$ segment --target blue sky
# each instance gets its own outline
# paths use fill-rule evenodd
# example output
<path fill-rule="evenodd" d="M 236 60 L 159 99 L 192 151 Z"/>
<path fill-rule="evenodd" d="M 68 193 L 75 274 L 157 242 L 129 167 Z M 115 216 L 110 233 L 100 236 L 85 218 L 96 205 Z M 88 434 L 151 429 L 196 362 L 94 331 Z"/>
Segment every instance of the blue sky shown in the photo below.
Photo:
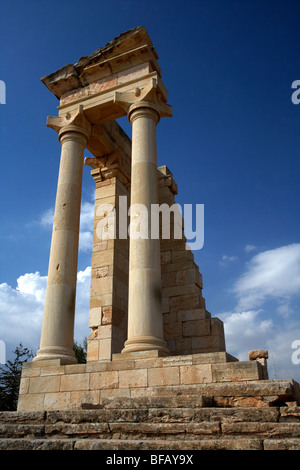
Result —
<path fill-rule="evenodd" d="M 203 276 L 207 310 L 224 321 L 228 352 L 245 360 L 250 349 L 269 349 L 269 374 L 279 378 L 292 377 L 300 381 L 300 365 L 292 363 L 292 343 L 300 338 L 299 295 L 300 279 L 299 188 L 300 106 L 292 103 L 292 81 L 300 80 L 299 43 L 300 3 L 294 0 L 282 1 L 188 0 L 184 2 L 167 0 L 77 1 L 10 1 L 1 2 L 0 33 L 1 48 L 0 79 L 6 83 L 6 105 L 0 105 L 1 187 L 0 192 L 1 216 L 0 237 L 0 339 L 6 342 L 8 352 L 21 340 L 27 347 L 38 348 L 51 237 L 51 217 L 55 201 L 60 149 L 56 133 L 45 126 L 47 115 L 57 115 L 58 100 L 43 86 L 40 78 L 94 51 L 125 31 L 139 25 L 145 26 L 158 53 L 164 83 L 169 93 L 169 102 L 173 107 L 173 117 L 162 119 L 157 128 L 158 164 L 169 166 L 179 187 L 178 204 L 205 204 L 205 246 L 193 254 Z M 75 336 L 79 341 L 87 334 L 92 215 L 94 182 L 90 176 L 90 169 L 85 167 L 82 197 L 83 201 Z M 130 136 L 130 125 L 122 118 L 121 123 Z"/>

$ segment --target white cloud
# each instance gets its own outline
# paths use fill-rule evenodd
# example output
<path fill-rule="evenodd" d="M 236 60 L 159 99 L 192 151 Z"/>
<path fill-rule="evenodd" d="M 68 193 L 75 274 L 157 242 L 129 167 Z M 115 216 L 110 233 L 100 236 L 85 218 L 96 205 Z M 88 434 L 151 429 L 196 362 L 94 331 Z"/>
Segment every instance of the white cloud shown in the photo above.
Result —
<path fill-rule="evenodd" d="M 245 273 L 236 281 L 232 291 L 236 295 L 237 305 L 233 312 L 227 312 L 216 315 L 224 322 L 226 345 L 226 350 L 241 360 L 248 360 L 248 352 L 253 349 L 269 349 L 269 374 L 271 378 L 293 378 L 300 382 L 300 366 L 292 363 L 292 356 L 293 350 L 291 346 L 293 341 L 300 339 L 300 319 L 295 309 L 290 306 L 299 299 L 300 287 L 300 244 L 292 244 L 263 252 L 254 256 L 247 265 Z M 268 310 L 268 301 L 272 301 L 272 311 Z"/>
<path fill-rule="evenodd" d="M 255 308 L 261 305 L 268 299 L 276 299 L 281 302 L 288 299 L 293 295 L 299 294 L 300 290 L 300 244 L 292 244 L 272 250 L 262 252 L 254 256 L 247 265 L 247 270 L 243 275 L 235 284 L 233 291 L 236 295 L 238 299 L 238 303 L 237 310 L 246 310 Z"/>
<path fill-rule="evenodd" d="M 39 222 L 44 228 L 52 227 L 53 223 L 54 215 L 54 208 L 50 208 L 43 213 L 39 221 Z"/>
<path fill-rule="evenodd" d="M 252 252 L 252 251 L 256 250 L 256 246 L 249 244 L 248 243 L 245 247 L 245 252 L 248 253 Z"/>
<path fill-rule="evenodd" d="M 228 352 L 233 351 L 238 358 L 242 360 L 248 360 L 248 352 L 253 349 L 265 349 L 266 339 L 273 326 L 272 319 L 263 319 L 262 311 L 248 310 L 250 311 L 236 312 L 231 312 L 223 313 L 217 316 L 224 322 L 225 335 L 227 350 Z"/>
<path fill-rule="evenodd" d="M 236 262 L 238 259 L 238 257 L 236 256 L 223 255 L 221 261 L 219 261 L 219 264 L 222 266 L 227 266 L 232 263 Z"/>
<path fill-rule="evenodd" d="M 5 283 L 0 284 L 0 322 L 1 328 L 0 335 L 0 339 L 13 348 L 21 342 L 27 347 L 36 351 L 39 346 L 43 314 L 44 302 L 47 280 L 47 276 L 41 276 L 39 272 L 27 273 L 21 276 L 17 280 L 17 287 L 15 288 Z M 78 272 L 76 299 L 75 322 L 75 339 L 80 342 L 89 334 L 88 322 L 89 308 L 90 284 L 91 268 L 88 267 L 84 270 Z"/>
<path fill-rule="evenodd" d="M 33 296 L 39 302 L 43 302 L 45 296 L 47 281 L 47 276 L 41 276 L 39 272 L 34 273 L 27 273 L 21 276 L 17 280 L 17 286 L 16 290 L 23 294 L 29 294 Z"/>

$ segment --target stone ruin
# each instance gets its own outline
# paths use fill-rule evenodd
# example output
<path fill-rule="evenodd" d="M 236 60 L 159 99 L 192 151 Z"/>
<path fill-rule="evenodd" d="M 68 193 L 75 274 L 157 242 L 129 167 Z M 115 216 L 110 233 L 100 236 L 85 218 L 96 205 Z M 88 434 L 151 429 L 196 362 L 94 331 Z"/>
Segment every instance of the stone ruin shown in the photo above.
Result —
<path fill-rule="evenodd" d="M 175 215 L 171 222 L 170 238 L 130 237 L 120 230 L 120 216 L 127 218 L 128 205 L 141 204 L 150 212 L 153 204 L 174 206 L 177 187 L 170 170 L 165 166 L 157 168 L 156 145 L 156 127 L 162 117 L 172 117 L 172 108 L 167 102 L 167 91 L 162 81 L 157 53 L 145 29 L 138 27 L 123 34 L 88 56 L 80 58 L 76 65 L 68 65 L 43 78 L 42 82 L 59 100 L 58 117 L 48 117 L 47 125 L 56 131 L 61 145 L 61 155 L 45 303 L 40 347 L 33 361 L 23 366 L 18 406 L 18 413 L 92 412 L 125 407 L 134 409 L 179 408 L 207 407 L 212 410 L 250 407 L 254 410 L 282 406 L 298 410 L 299 386 L 294 380 L 268 380 L 267 351 L 252 351 L 248 361 L 241 361 L 226 352 L 223 323 L 208 312 L 202 292 L 202 277 L 191 250 L 187 247 L 183 229 L 181 237 L 174 237 Z M 77 364 L 73 351 L 76 284 L 83 162 L 90 166 L 95 185 L 95 212 L 89 316 L 89 333 L 86 364 Z M 127 115 L 132 127 L 132 141 L 115 120 Z M 106 237 L 103 227 L 113 219 L 117 237 Z M 203 435 L 198 429 L 193 435 L 200 447 L 199 436 Z M 129 435 L 140 436 L 140 426 Z M 84 159 L 85 148 L 94 156 Z M 134 210 L 129 221 L 134 222 L 137 216 Z M 220 425 L 216 432 L 220 443 Z M 258 443 L 252 439 L 250 447 Z M 246 447 L 239 441 L 238 448 Z"/>

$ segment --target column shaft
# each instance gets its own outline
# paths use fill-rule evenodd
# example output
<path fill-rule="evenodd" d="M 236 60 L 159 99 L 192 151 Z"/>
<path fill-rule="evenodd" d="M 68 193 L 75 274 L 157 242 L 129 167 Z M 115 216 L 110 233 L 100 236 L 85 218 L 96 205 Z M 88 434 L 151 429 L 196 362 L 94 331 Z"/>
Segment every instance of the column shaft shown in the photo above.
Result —
<path fill-rule="evenodd" d="M 151 239 L 150 226 L 149 222 L 148 238 L 137 239 L 130 237 L 129 261 L 129 293 L 128 316 L 128 338 L 122 352 L 153 350 L 159 350 L 167 352 L 163 338 L 163 329 L 161 305 L 161 280 L 160 257 L 160 239 Z M 131 185 L 131 211 L 135 204 L 143 204 L 146 208 L 149 219 L 151 212 L 151 204 L 158 204 L 158 188 L 156 142 L 156 125 L 158 121 L 158 114 L 154 109 L 147 107 L 143 104 L 129 113 L 129 118 L 132 125 L 132 162 Z M 134 221 L 135 214 L 134 211 L 131 215 L 131 225 Z"/>
<path fill-rule="evenodd" d="M 87 140 L 87 136 L 84 130 L 76 126 L 71 126 L 61 129 L 59 136 L 62 147 L 53 228 L 44 311 L 40 347 L 34 360 L 51 359 L 60 359 L 65 363 L 76 363 L 73 350 L 74 322 L 76 289 L 79 233 L 83 160 L 83 153 Z"/>

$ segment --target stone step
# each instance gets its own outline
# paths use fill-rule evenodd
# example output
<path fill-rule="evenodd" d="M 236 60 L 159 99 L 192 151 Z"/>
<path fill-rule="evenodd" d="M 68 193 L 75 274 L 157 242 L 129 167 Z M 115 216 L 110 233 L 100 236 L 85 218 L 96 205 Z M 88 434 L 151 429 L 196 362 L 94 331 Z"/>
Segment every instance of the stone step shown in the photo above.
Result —
<path fill-rule="evenodd" d="M 267 380 L 231 382 L 213 383 L 206 383 L 194 385 L 163 387 L 148 387 L 146 392 L 141 396 L 136 395 L 133 399 L 144 398 L 146 393 L 149 398 L 172 397 L 201 396 L 207 400 L 212 398 L 212 406 L 226 407 L 237 406 L 281 406 L 291 403 L 300 404 L 300 393 L 299 384 L 292 379 L 286 380 Z"/>
<path fill-rule="evenodd" d="M 292 438 L 279 439 L 237 438 L 229 438 L 221 439 L 211 439 L 194 441 L 184 440 L 186 441 L 135 440 L 107 439 L 78 439 L 74 440 L 68 439 L 0 439 L 0 450 L 93 450 L 113 450 L 118 451 L 127 450 L 148 451 L 146 450 L 176 451 L 180 450 L 184 451 L 189 450 L 300 450 L 300 440 Z"/>
<path fill-rule="evenodd" d="M 213 406 L 213 401 L 211 396 L 193 395 L 189 395 L 185 394 L 184 396 L 176 396 L 148 397 L 150 396 L 133 398 L 124 397 L 118 398 L 106 398 L 102 400 L 101 405 L 103 408 L 110 409 L 134 408 L 135 409 L 164 408 L 200 408 Z M 89 404 L 83 404 L 82 408 L 88 409 Z"/>
<path fill-rule="evenodd" d="M 173 440 L 164 441 L 160 440 L 132 440 L 110 439 L 77 439 L 75 440 L 67 439 L 0 439 L 0 450 L 81 450 L 79 451 L 87 450 L 134 451 L 141 451 L 158 450 L 165 451 L 208 450 L 263 450 L 263 441 L 260 439 L 216 439 L 192 441 L 187 440 L 183 441 Z"/>
<path fill-rule="evenodd" d="M 148 422 L 156 423 L 165 422 L 201 422 L 205 421 L 210 422 L 240 422 L 251 421 L 258 422 L 262 421 L 271 422 L 279 422 L 281 414 L 278 408 L 254 408 L 231 408 L 227 409 L 213 408 L 190 409 L 188 408 L 153 408 L 136 410 L 136 409 L 85 410 L 81 411 L 51 411 L 47 413 L 47 423 L 54 424 L 59 422 L 63 423 L 96 422 L 139 422 L 137 423 Z M 291 421 L 296 421 L 297 411 L 291 411 L 293 418 Z M 286 421 L 290 414 L 286 411 Z"/>
<path fill-rule="evenodd" d="M 135 440 L 124 440 L 120 439 L 102 440 L 93 440 L 87 439 L 85 440 L 76 440 L 74 446 L 74 450 L 137 450 L 141 451 L 156 450 L 166 451 L 207 450 L 263 450 L 263 441 L 260 439 L 223 439 L 179 440 L 145 440 L 141 439 Z"/>
<path fill-rule="evenodd" d="M 190 440 L 202 438 L 208 439 L 218 437 L 233 437 L 231 436 L 254 438 L 300 438 L 300 427 L 299 422 L 258 422 L 254 421 L 248 422 L 236 421 L 236 422 L 213 420 L 212 421 L 188 422 L 126 422 L 122 421 L 118 422 L 82 422 L 72 423 L 60 422 L 41 424 L 21 424 L 17 423 L 5 424 L 0 424 L 0 438 L 24 438 L 28 439 L 37 438 L 72 438 L 77 437 L 81 438 L 116 439 L 128 440 L 145 439 L 164 439 L 168 440 L 177 437 L 183 440 Z"/>
<path fill-rule="evenodd" d="M 300 423 L 300 406 L 284 407 L 259 407 L 211 408 L 158 408 L 149 406 L 149 408 L 142 409 L 120 408 L 116 408 L 89 410 L 59 411 L 37 412 L 0 412 L 0 426 L 6 426 L 15 425 L 34 426 L 61 423 L 69 423 L 73 424 L 80 423 L 141 422 L 218 422 L 222 423 L 247 422 L 255 422 L 253 423 L 266 422 L 272 423 L 281 422 L 293 422 Z"/>
<path fill-rule="evenodd" d="M 157 401 L 153 402 L 154 407 L 147 408 L 148 400 L 141 400 L 141 409 L 125 408 L 132 405 L 132 400 L 127 401 L 123 400 L 114 403 L 110 400 L 104 402 L 101 409 L 65 411 L 29 412 L 0 412 L 0 449 L 50 449 L 65 450 L 80 449 L 134 450 L 197 450 L 214 449 L 224 450 L 271 449 L 300 450 L 300 406 L 268 407 L 204 408 L 200 406 L 194 408 L 184 407 L 181 399 L 176 402 L 177 407 L 169 408 L 159 405 Z M 187 399 L 187 405 L 192 403 Z M 124 407 L 118 408 L 118 403 Z M 169 399 L 168 404 L 173 402 Z"/>

